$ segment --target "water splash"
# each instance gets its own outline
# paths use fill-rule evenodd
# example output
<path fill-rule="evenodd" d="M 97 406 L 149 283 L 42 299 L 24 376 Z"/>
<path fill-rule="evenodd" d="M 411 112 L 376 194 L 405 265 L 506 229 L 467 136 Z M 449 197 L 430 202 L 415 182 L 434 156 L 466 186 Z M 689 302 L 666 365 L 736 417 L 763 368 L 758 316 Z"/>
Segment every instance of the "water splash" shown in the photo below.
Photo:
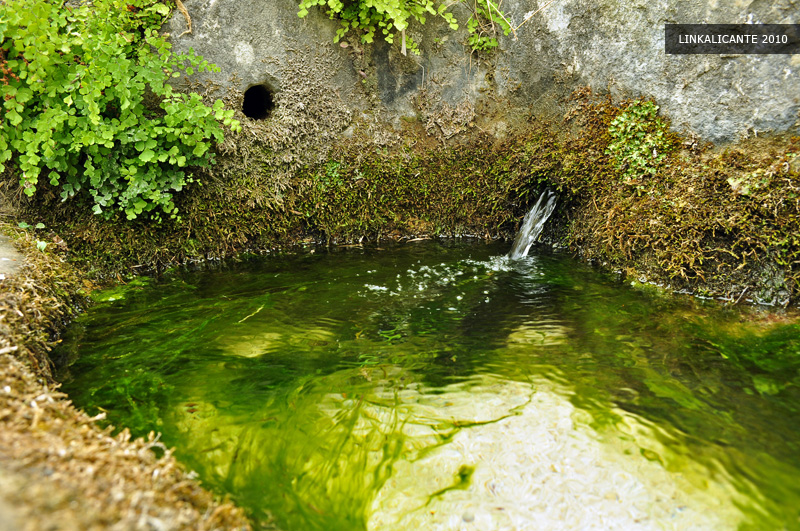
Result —
<path fill-rule="evenodd" d="M 531 246 L 536 240 L 541 232 L 544 224 L 551 215 L 556 205 L 557 197 L 555 193 L 549 190 L 547 190 L 541 194 L 539 199 L 532 209 L 524 217 L 523 224 L 515 238 L 512 248 L 508 255 L 509 259 L 517 259 L 525 257 L 528 253 Z"/>

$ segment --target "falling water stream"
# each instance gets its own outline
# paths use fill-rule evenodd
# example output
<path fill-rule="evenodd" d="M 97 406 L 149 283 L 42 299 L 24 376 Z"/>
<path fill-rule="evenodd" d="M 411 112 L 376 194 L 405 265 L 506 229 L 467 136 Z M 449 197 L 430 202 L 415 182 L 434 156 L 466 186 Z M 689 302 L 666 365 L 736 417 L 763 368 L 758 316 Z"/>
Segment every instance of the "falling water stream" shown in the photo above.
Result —
<path fill-rule="evenodd" d="M 99 294 L 97 304 L 73 325 L 58 352 L 69 362 L 63 371 L 64 387 L 76 404 L 140 435 L 156 430 L 208 487 L 229 495 L 249 511 L 258 527 L 294 530 L 521 529 L 797 529 L 800 504 L 800 328 L 794 324 L 630 286 L 565 255 L 535 249 L 524 259 L 509 259 L 506 245 L 480 242 L 432 241 L 393 245 L 385 249 L 352 248 L 304 255 L 277 256 L 176 272 L 161 280 L 143 279 Z M 527 254 L 530 241 L 514 247 Z"/>
<path fill-rule="evenodd" d="M 555 209 L 557 198 L 556 194 L 550 190 L 546 190 L 540 196 L 537 202 L 525 216 L 522 225 L 517 233 L 511 249 L 508 255 L 510 259 L 519 259 L 527 256 L 531 247 L 536 241 L 543 229 L 544 225 Z"/>

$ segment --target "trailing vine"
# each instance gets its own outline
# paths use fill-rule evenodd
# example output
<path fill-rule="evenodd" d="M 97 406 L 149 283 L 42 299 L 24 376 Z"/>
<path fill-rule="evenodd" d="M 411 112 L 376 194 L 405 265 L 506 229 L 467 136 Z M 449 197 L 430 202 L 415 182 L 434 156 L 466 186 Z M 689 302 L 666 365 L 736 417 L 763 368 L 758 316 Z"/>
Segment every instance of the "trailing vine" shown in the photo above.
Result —
<path fill-rule="evenodd" d="M 399 40 L 401 44 L 401 50 L 404 55 L 408 49 L 419 55 L 418 44 L 405 33 L 411 20 L 424 24 L 428 16 L 441 17 L 454 31 L 460 28 L 455 16 L 448 10 L 452 5 L 460 3 L 466 4 L 472 13 L 467 23 L 467 29 L 470 35 L 468 42 L 472 49 L 478 51 L 488 51 L 498 46 L 496 25 L 506 36 L 514 29 L 493 0 L 458 0 L 448 3 L 438 0 L 300 0 L 298 16 L 304 18 L 312 7 L 327 8 L 327 14 L 332 18 L 341 20 L 342 25 L 337 32 L 333 42 L 337 42 L 353 29 L 361 31 L 361 43 L 373 43 L 376 34 L 381 34 L 389 44 Z"/>
<path fill-rule="evenodd" d="M 238 129 L 238 124 L 219 100 L 211 107 L 206 106 L 199 95 L 177 93 L 166 82 L 172 77 L 217 69 L 194 55 L 175 55 L 157 30 L 171 11 L 167 5 L 149 0 L 95 0 L 74 5 L 55 0 L 17 0 L 0 4 L 0 172 L 9 164 L 18 169 L 25 194 L 34 195 L 42 178 L 60 189 L 64 201 L 83 191 L 91 195 L 94 213 L 109 216 L 118 209 L 130 220 L 148 212 L 154 218 L 177 215 L 172 195 L 193 180 L 186 167 L 207 165 L 213 162 L 212 142 L 223 140 L 223 124 Z"/>

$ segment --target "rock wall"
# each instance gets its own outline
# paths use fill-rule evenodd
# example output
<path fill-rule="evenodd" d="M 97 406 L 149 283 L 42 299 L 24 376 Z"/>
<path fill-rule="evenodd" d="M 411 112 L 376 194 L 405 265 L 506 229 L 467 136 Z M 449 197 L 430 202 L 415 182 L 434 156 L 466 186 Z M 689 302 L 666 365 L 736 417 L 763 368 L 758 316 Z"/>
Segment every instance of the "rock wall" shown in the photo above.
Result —
<path fill-rule="evenodd" d="M 568 85 L 588 85 L 596 90 L 608 87 L 616 95 L 653 97 L 679 130 L 694 132 L 703 138 L 717 142 L 736 140 L 740 137 L 770 131 L 784 131 L 798 125 L 800 106 L 800 55 L 665 55 L 664 50 L 664 23 L 798 23 L 800 19 L 800 2 L 788 0 L 774 2 L 742 0 L 721 2 L 714 0 L 688 2 L 673 0 L 558 0 L 534 18 L 532 27 L 523 26 L 516 41 L 504 40 L 505 53 L 498 58 L 498 66 L 518 73 L 522 99 L 533 101 L 551 89 L 554 78 Z M 504 5 L 519 20 L 534 2 L 518 1 Z"/>
<path fill-rule="evenodd" d="M 800 55 L 664 55 L 664 23 L 800 23 L 800 3 L 796 0 L 753 0 L 680 2 L 676 0 L 556 0 L 507 37 L 502 37 L 499 52 L 488 58 L 473 53 L 464 45 L 467 35 L 463 24 L 470 14 L 462 5 L 453 8 L 463 27 L 454 33 L 440 20 L 429 20 L 425 26 L 410 26 L 408 34 L 420 43 L 420 55 L 401 56 L 398 44 L 362 45 L 351 37 L 339 44 L 332 43 L 339 22 L 329 20 L 321 10 L 314 10 L 304 19 L 297 18 L 297 0 L 185 0 L 195 31 L 182 35 L 187 23 L 178 12 L 167 26 L 178 51 L 192 49 L 220 67 L 222 72 L 203 78 L 215 90 L 240 92 L 261 83 L 279 95 L 295 62 L 325 59 L 336 67 L 308 81 L 335 91 L 356 118 L 361 112 L 398 125 L 402 119 L 421 119 L 431 132 L 448 138 L 475 124 L 502 137 L 506 122 L 532 109 L 534 113 L 557 116 L 562 112 L 560 101 L 576 88 L 585 86 L 620 97 L 653 97 L 678 130 L 716 142 L 727 142 L 762 133 L 795 130 L 800 126 Z M 530 12 L 545 5 L 547 0 L 507 0 L 502 7 L 512 22 L 519 25 Z M 487 118 L 487 106 L 495 109 Z"/>

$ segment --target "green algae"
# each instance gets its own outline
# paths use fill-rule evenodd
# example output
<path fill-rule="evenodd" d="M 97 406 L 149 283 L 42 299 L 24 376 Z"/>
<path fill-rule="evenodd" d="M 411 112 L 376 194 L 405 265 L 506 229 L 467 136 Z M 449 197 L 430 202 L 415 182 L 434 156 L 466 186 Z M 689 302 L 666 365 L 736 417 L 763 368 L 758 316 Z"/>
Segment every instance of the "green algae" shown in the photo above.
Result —
<path fill-rule="evenodd" d="M 465 490 L 470 486 L 472 477 L 475 470 L 475 466 L 462 465 L 458 470 L 454 478 L 454 483 L 451 485 L 443 488 L 433 493 L 429 497 L 429 503 L 434 499 L 454 490 Z"/>
<path fill-rule="evenodd" d="M 77 404 L 106 411 L 111 422 L 144 433 L 155 428 L 207 485 L 230 494 L 260 522 L 274 517 L 287 529 L 360 529 L 368 524 L 376 495 L 397 473 L 445 450 L 458 434 L 514 417 L 530 399 L 525 393 L 503 395 L 508 386 L 546 380 L 569 389 L 568 400 L 585 415 L 598 440 L 621 445 L 698 486 L 726 477 L 751 528 L 792 524 L 800 495 L 792 478 L 800 467 L 796 349 L 796 324 L 770 323 L 745 313 L 628 289 L 625 284 L 558 255 L 541 254 L 512 265 L 499 258 L 504 246 L 428 242 L 399 246 L 390 251 L 355 249 L 249 261 L 204 272 L 183 271 L 118 300 L 100 303 L 75 325 L 63 348 L 74 362 L 65 374 L 65 387 Z M 479 464 L 465 460 L 446 473 L 439 486 L 419 485 L 433 506 L 471 488 L 468 471 Z M 647 437 L 626 428 L 633 417 L 655 428 Z M 480 387 L 474 379 L 491 376 L 503 385 Z M 494 396 L 503 396 L 499 406 L 489 406 Z"/>
<path fill-rule="evenodd" d="M 141 276 L 143 277 L 136 277 L 125 283 L 121 283 L 115 286 L 105 289 L 92 292 L 90 296 L 91 300 L 95 302 L 111 302 L 124 299 L 134 290 L 140 290 L 152 284 L 152 278 Z"/>

